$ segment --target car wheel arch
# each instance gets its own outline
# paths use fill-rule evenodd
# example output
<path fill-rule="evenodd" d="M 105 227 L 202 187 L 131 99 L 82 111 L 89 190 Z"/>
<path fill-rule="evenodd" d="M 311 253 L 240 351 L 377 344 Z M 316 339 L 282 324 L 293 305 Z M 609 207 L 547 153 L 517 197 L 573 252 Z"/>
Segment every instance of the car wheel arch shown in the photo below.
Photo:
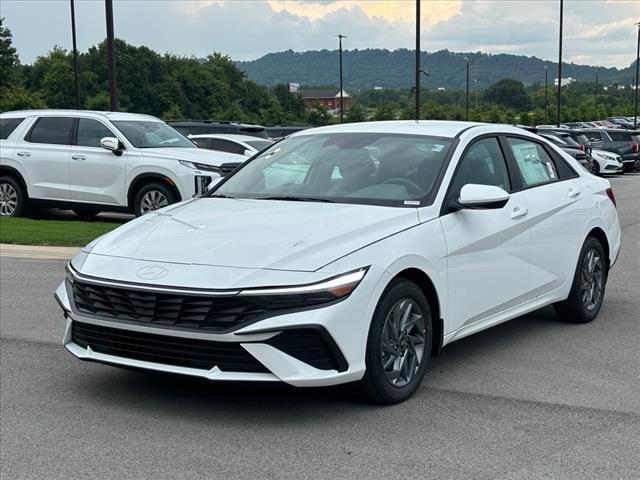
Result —
<path fill-rule="evenodd" d="M 22 174 L 16 169 L 12 167 L 4 165 L 0 165 L 0 176 L 9 176 L 15 178 L 20 184 L 28 198 L 29 192 L 26 181 L 24 179 Z"/>
<path fill-rule="evenodd" d="M 607 268 L 610 268 L 611 259 L 610 258 L 610 249 L 609 242 L 607 236 L 605 232 L 601 227 L 595 227 L 590 230 L 585 239 L 592 237 L 596 238 L 601 244 L 603 249 L 604 249 L 605 255 L 607 259 Z"/>
<path fill-rule="evenodd" d="M 147 184 L 156 182 L 160 182 L 167 186 L 176 196 L 178 202 L 182 201 L 182 197 L 174 181 L 170 178 L 168 176 L 156 173 L 144 173 L 135 177 L 133 181 L 130 184 L 127 195 L 127 204 L 129 208 L 133 208 L 134 199 L 138 191 Z"/>
<path fill-rule="evenodd" d="M 441 312 L 440 299 L 434 284 L 428 274 L 419 268 L 407 268 L 393 275 L 388 285 L 396 279 L 400 278 L 408 280 L 416 284 L 423 292 L 427 300 L 432 311 L 432 324 L 433 328 L 431 357 L 436 356 L 442 350 L 444 334 L 444 323 L 441 317 Z"/>

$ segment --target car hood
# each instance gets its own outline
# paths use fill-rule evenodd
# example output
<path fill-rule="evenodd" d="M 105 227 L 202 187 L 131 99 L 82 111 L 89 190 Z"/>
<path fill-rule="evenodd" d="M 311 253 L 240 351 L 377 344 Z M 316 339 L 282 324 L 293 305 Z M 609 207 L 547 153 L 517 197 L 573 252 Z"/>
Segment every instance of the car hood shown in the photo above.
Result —
<path fill-rule="evenodd" d="M 337 204 L 266 200 L 209 198 L 203 197 L 151 213 L 132 221 L 105 235 L 84 249 L 92 254 L 161 262 L 296 271 L 314 271 L 347 254 L 419 223 L 417 209 L 349 204 Z"/>
<path fill-rule="evenodd" d="M 142 149 L 143 155 L 147 157 L 161 158 L 183 160 L 217 166 L 226 163 L 244 162 L 247 158 L 246 156 L 229 153 L 197 148 L 169 147 L 152 148 Z"/>

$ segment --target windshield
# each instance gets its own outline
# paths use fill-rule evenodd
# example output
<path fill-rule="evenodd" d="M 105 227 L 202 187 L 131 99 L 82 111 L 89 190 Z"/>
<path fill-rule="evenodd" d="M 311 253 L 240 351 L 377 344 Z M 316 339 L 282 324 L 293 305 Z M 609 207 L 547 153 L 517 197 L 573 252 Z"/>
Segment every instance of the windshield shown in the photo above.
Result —
<path fill-rule="evenodd" d="M 252 147 L 258 151 L 259 151 L 267 147 L 273 143 L 272 141 L 264 140 L 259 140 L 253 141 L 246 141 L 247 144 Z"/>
<path fill-rule="evenodd" d="M 251 161 L 230 177 L 210 194 L 214 196 L 300 201 L 328 201 L 384 205 L 415 205 L 432 191 L 437 176 L 453 143 L 453 139 L 436 137 L 379 133 L 338 133 L 306 135 L 288 138 L 273 146 Z"/>
<path fill-rule="evenodd" d="M 141 148 L 179 147 L 198 148 L 194 143 L 177 131 L 163 122 L 155 121 L 113 121 L 113 123 L 134 147 Z"/>

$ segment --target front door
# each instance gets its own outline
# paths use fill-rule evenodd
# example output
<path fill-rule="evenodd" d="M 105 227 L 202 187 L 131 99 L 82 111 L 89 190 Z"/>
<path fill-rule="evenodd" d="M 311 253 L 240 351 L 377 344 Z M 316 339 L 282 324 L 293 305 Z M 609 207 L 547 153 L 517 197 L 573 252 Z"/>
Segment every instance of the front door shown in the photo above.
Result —
<path fill-rule="evenodd" d="M 444 214 L 440 219 L 447 245 L 447 254 L 449 289 L 449 330 L 446 334 L 467 326 L 531 299 L 529 280 L 530 238 L 526 222 L 529 206 L 523 192 L 512 193 L 507 205 L 498 209 L 463 209 Z M 467 184 L 480 184 L 497 186 L 511 192 L 511 183 L 503 153 L 497 138 L 489 137 L 476 141 L 464 154 L 454 175 L 448 197 L 458 198 L 461 188 Z"/>

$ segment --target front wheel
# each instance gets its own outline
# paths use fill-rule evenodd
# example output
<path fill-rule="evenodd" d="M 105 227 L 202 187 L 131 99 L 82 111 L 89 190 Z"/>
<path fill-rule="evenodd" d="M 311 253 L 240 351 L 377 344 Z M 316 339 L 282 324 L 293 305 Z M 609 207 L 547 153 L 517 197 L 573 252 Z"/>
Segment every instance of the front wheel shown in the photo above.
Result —
<path fill-rule="evenodd" d="M 557 315 L 564 321 L 575 323 L 589 323 L 597 317 L 602 305 L 608 273 L 608 261 L 605 255 L 602 245 L 596 237 L 589 237 L 583 245 L 575 272 L 571 290 L 567 300 L 554 304 Z"/>
<path fill-rule="evenodd" d="M 366 352 L 366 373 L 361 382 L 366 398 L 373 402 L 381 404 L 392 404 L 402 402 L 411 396 L 418 388 L 425 374 L 426 366 L 431 355 L 432 337 L 432 319 L 429 304 L 422 291 L 414 282 L 398 278 L 390 284 L 378 303 L 371 323 Z"/>
<path fill-rule="evenodd" d="M 27 200 L 27 196 L 23 189 L 21 183 L 11 176 L 2 176 L 0 179 L 0 216 L 13 217 L 21 216 L 25 212 Z"/>
<path fill-rule="evenodd" d="M 151 183 L 142 187 L 135 196 L 133 208 L 135 216 L 140 216 L 167 206 L 176 202 L 177 200 L 175 195 L 170 188 L 163 184 L 159 183 Z"/>
<path fill-rule="evenodd" d="M 600 169 L 599 164 L 595 161 L 593 161 L 592 164 L 591 169 L 591 173 L 595 175 L 599 175 L 600 173 Z"/>

